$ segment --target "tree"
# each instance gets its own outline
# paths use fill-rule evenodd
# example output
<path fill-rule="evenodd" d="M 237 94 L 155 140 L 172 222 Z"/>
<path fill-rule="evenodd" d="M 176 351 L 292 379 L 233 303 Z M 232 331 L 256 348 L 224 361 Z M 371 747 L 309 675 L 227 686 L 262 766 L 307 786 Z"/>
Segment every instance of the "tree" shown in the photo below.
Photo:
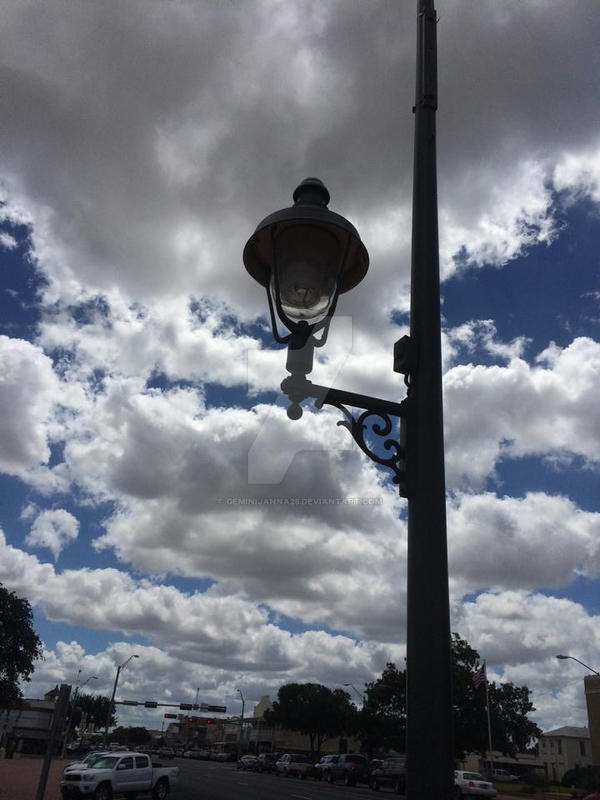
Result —
<path fill-rule="evenodd" d="M 461 760 L 467 752 L 487 753 L 489 746 L 485 685 L 475 688 L 472 677 L 479 665 L 479 654 L 455 633 L 452 643 L 454 715 L 455 745 L 455 756 Z M 493 749 L 514 757 L 517 753 L 525 751 L 532 740 L 540 735 L 541 731 L 536 724 L 529 720 L 527 715 L 535 709 L 529 698 L 529 690 L 527 686 L 518 687 L 511 683 L 496 684 L 488 682 L 487 690 L 489 700 L 491 736 Z"/>
<path fill-rule="evenodd" d="M 42 643 L 33 628 L 31 607 L 28 601 L 19 597 L 0 584 L 0 708 L 4 710 L 17 707 L 22 699 L 22 694 L 19 684 L 20 680 L 30 682 L 30 676 L 34 669 L 34 661 L 42 657 Z"/>
<path fill-rule="evenodd" d="M 126 744 L 135 747 L 145 744 L 152 739 L 151 735 L 145 727 L 116 727 L 109 736 L 109 740 L 122 744 Z"/>
<path fill-rule="evenodd" d="M 358 728 L 363 746 L 370 755 L 378 749 L 405 751 L 406 712 L 406 673 L 397 669 L 396 665 L 390 662 L 386 666 L 380 678 L 365 685 L 365 701 L 362 709 L 358 715 Z"/>
<path fill-rule="evenodd" d="M 480 663 L 479 653 L 455 632 L 452 637 L 453 713 L 455 758 L 461 761 L 468 752 L 486 753 L 488 748 L 488 733 L 485 686 L 475 687 L 472 678 Z M 359 717 L 359 732 L 365 748 L 370 752 L 379 749 L 404 751 L 406 724 L 406 672 L 400 670 L 392 663 L 388 663 L 379 679 L 366 685 L 365 702 Z M 527 716 L 535 710 L 529 698 L 529 690 L 526 686 L 518 687 L 510 683 L 488 683 L 488 690 L 493 748 L 510 755 L 525 751 L 532 739 L 540 735 L 541 731 Z"/>
<path fill-rule="evenodd" d="M 273 708 L 265 714 L 265 721 L 270 725 L 278 725 L 286 729 L 296 731 L 309 737 L 311 756 L 319 756 L 323 742 L 332 737 L 351 732 L 354 726 L 356 709 L 350 702 L 348 693 L 340 689 L 332 690 L 320 684 L 308 683 L 303 684 L 291 683 L 281 687 L 278 692 L 278 700 L 273 703 Z"/>
<path fill-rule="evenodd" d="M 94 729 L 105 727 L 110 701 L 106 696 L 82 693 L 77 696 L 76 706 L 73 712 L 73 724 L 78 726 L 81 722 L 82 716 L 85 713 L 87 724 L 93 724 Z M 115 725 L 117 718 L 113 707 L 108 725 Z"/>

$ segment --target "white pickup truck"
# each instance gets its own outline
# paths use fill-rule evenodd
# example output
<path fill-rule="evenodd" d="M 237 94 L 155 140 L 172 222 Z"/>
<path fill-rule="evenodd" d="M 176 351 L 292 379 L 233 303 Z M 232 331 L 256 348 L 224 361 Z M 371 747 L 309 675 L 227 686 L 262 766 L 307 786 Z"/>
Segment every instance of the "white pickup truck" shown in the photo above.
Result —
<path fill-rule="evenodd" d="M 148 755 L 137 752 L 119 752 L 106 754 L 89 766 L 71 770 L 64 773 L 60 783 L 63 800 L 71 800 L 75 798 L 92 798 L 92 800 L 110 800 L 115 795 L 122 795 L 131 800 L 141 793 L 151 793 L 154 800 L 163 800 L 169 795 L 171 787 L 178 779 L 179 768 L 175 766 L 169 767 L 153 766 Z"/>

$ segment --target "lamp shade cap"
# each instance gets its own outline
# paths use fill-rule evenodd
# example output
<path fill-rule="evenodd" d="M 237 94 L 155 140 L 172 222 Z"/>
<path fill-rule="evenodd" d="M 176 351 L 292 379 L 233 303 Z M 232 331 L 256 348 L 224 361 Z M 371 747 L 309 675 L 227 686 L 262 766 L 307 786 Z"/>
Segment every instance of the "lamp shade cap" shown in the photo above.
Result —
<path fill-rule="evenodd" d="M 369 266 L 369 258 L 368 253 L 355 227 L 343 216 L 331 211 L 327 206 L 330 198 L 328 190 L 319 178 L 309 177 L 302 181 L 293 192 L 294 205 L 275 212 L 266 217 L 260 222 L 244 248 L 243 261 L 247 271 L 257 282 L 266 287 L 270 282 L 273 265 L 272 240 L 284 230 L 298 226 L 311 226 L 327 231 L 337 242 L 340 255 L 345 253 L 345 259 L 338 282 L 338 290 L 340 294 L 352 289 L 364 278 Z"/>

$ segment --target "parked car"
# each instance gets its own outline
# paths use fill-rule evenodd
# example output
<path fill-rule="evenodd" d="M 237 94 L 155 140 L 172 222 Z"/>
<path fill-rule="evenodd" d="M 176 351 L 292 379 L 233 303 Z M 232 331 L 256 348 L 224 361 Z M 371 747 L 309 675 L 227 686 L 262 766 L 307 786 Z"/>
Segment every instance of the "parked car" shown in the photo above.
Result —
<path fill-rule="evenodd" d="M 326 769 L 324 773 L 324 778 L 331 783 L 337 780 L 343 780 L 345 785 L 350 786 L 354 786 L 358 783 L 363 783 L 368 784 L 369 776 L 368 760 L 366 756 L 359 754 L 348 753 L 339 755 L 336 762 Z"/>
<path fill-rule="evenodd" d="M 339 757 L 338 755 L 324 755 L 314 767 L 313 776 L 318 780 L 328 779 L 328 774 L 337 762 Z"/>
<path fill-rule="evenodd" d="M 313 766 L 308 756 L 295 754 L 283 754 L 276 763 L 276 774 L 287 776 L 295 776 L 304 779 L 310 774 L 312 774 Z"/>
<path fill-rule="evenodd" d="M 463 797 L 474 796 L 488 798 L 495 798 L 497 793 L 491 782 L 487 781 L 481 774 L 475 772 L 463 771 L 455 771 L 454 775 L 455 797 L 459 800 Z"/>
<path fill-rule="evenodd" d="M 208 758 L 215 761 L 222 762 L 226 762 L 237 761 L 236 752 L 230 753 L 218 751 L 210 751 Z"/>
<path fill-rule="evenodd" d="M 257 757 L 253 766 L 253 770 L 257 772 L 264 772 L 271 773 L 276 771 L 276 763 L 280 756 L 278 753 L 261 753 Z"/>
<path fill-rule="evenodd" d="M 383 764 L 385 760 L 386 759 L 372 759 L 369 763 L 368 769 L 369 775 L 370 776 L 374 770 L 380 768 Z"/>
<path fill-rule="evenodd" d="M 171 759 L 175 757 L 175 751 L 173 747 L 168 746 L 164 746 L 160 748 L 158 755 L 162 758 L 171 758 Z"/>
<path fill-rule="evenodd" d="M 382 786 L 392 787 L 396 794 L 404 794 L 406 781 L 406 762 L 404 757 L 395 757 L 383 761 L 381 765 L 371 770 L 369 781 L 369 785 L 374 791 L 378 791 Z"/>
<path fill-rule="evenodd" d="M 241 756 L 237 763 L 237 770 L 252 770 L 256 761 L 256 757 L 252 755 L 245 755 Z"/>
<path fill-rule="evenodd" d="M 518 776 L 510 773 L 506 770 L 498 768 L 492 771 L 492 780 L 494 781 L 506 783 L 515 783 L 521 780 Z"/>

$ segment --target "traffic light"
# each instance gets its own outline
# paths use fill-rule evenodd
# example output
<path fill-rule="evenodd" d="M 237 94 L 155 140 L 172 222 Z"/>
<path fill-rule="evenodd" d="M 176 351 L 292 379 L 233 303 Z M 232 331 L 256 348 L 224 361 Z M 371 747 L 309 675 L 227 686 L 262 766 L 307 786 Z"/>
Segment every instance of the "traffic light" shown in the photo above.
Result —
<path fill-rule="evenodd" d="M 193 709 L 193 705 L 188 703 L 180 703 L 179 707 L 181 711 L 182 710 L 191 710 Z"/>
<path fill-rule="evenodd" d="M 177 714 L 169 713 L 165 713 L 164 716 L 164 718 L 172 719 L 176 719 L 178 718 Z"/>
<path fill-rule="evenodd" d="M 147 708 L 157 708 L 158 704 L 156 701 L 145 701 L 144 703 L 144 707 Z"/>

